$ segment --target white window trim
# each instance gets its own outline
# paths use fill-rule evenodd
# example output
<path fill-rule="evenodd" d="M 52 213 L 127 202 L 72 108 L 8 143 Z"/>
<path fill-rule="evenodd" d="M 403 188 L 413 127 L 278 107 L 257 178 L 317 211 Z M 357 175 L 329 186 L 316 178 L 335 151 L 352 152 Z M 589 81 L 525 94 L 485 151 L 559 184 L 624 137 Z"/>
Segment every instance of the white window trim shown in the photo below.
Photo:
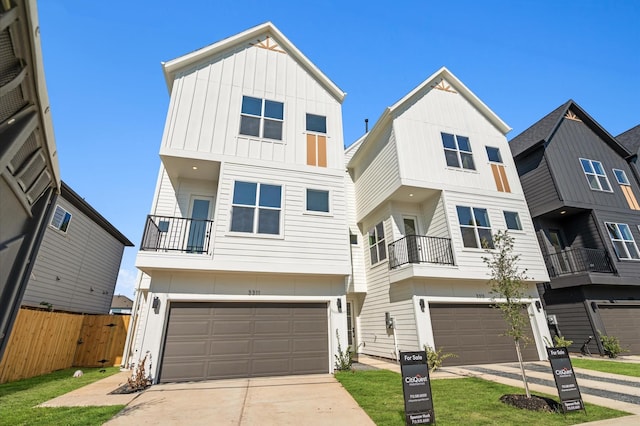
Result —
<path fill-rule="evenodd" d="M 462 250 L 475 251 L 480 251 L 491 250 L 495 249 L 495 243 L 493 240 L 493 229 L 491 225 L 491 220 L 489 216 L 489 209 L 483 207 L 479 207 L 460 205 L 456 205 L 456 216 L 458 223 L 458 228 L 460 232 L 461 241 L 462 245 Z M 481 209 L 486 210 L 487 214 L 487 218 L 489 222 L 489 227 L 480 226 L 474 223 L 474 225 L 465 225 L 461 224 L 457 212 L 457 207 L 466 207 L 471 209 L 472 216 L 475 223 L 475 216 L 474 209 Z M 464 240 L 461 229 L 462 227 L 467 228 L 472 228 L 474 231 L 475 239 L 478 247 L 466 247 L 464 244 Z M 482 242 L 480 239 L 478 229 L 488 229 L 490 233 L 494 247 L 482 247 Z"/>
<path fill-rule="evenodd" d="M 259 116 L 242 112 L 242 98 L 240 105 L 240 117 L 238 133 L 238 138 L 250 139 L 255 138 L 272 142 L 280 143 L 284 143 L 285 139 L 285 102 L 283 101 L 273 99 L 269 99 L 262 97 L 246 95 L 242 95 L 243 98 L 248 97 L 262 100 L 261 109 L 261 115 Z M 265 119 L 280 122 L 282 123 L 282 139 L 275 139 L 264 136 L 264 125 Z M 242 116 L 260 119 L 259 131 L 259 135 L 257 136 L 240 133 L 242 125 Z M 277 102 L 283 104 L 283 118 L 279 119 L 265 116 L 265 105 L 266 101 Z"/>
<path fill-rule="evenodd" d="M 387 237 L 384 227 L 384 220 L 379 222 L 378 222 L 368 230 L 366 235 L 368 243 L 367 246 L 369 251 L 369 255 L 370 265 L 372 267 L 382 264 L 388 261 L 388 249 L 386 241 Z M 379 236 L 378 237 L 377 229 L 378 225 L 382 225 L 382 229 L 384 234 L 384 238 L 380 241 L 378 240 Z M 378 261 L 374 263 L 371 257 L 371 249 L 375 246 L 378 259 Z M 385 258 L 380 260 L 380 245 L 384 245 L 385 254 Z M 371 244 L 370 239 L 370 234 L 373 230 L 376 243 Z"/>
<path fill-rule="evenodd" d="M 63 207 L 61 205 L 57 204 L 53 214 L 49 223 L 50 227 L 64 234 L 67 234 L 73 215 L 67 210 Z M 58 224 L 54 224 L 54 220 L 56 215 L 59 208 L 63 213 L 62 218 Z M 66 227 L 63 231 L 61 227 L 68 214 L 68 219 Z"/>
<path fill-rule="evenodd" d="M 320 135 L 327 137 L 328 137 L 328 129 L 329 127 L 327 123 L 327 116 L 325 115 L 317 114 L 306 112 L 305 115 L 305 134 L 309 134 Z M 325 126 L 326 132 L 321 132 L 313 130 L 309 130 L 307 127 L 306 118 L 307 120 L 307 115 L 312 115 L 322 117 L 326 118 L 325 119 Z"/>
<path fill-rule="evenodd" d="M 612 170 L 615 178 L 618 184 L 626 186 L 631 186 L 630 182 L 627 175 L 625 171 L 621 169 L 613 168 Z M 626 180 L 626 182 L 620 182 L 616 173 L 616 171 L 622 172 L 623 175 Z"/>
<path fill-rule="evenodd" d="M 450 169 L 454 170 L 472 172 L 478 172 L 474 155 L 473 151 L 465 151 L 461 150 L 458 141 L 458 137 L 464 137 L 469 140 L 470 150 L 471 148 L 471 141 L 470 137 L 453 133 L 445 132 L 440 132 L 441 142 L 443 143 L 442 147 L 444 151 L 455 151 L 460 165 L 458 167 L 447 164 L 446 155 L 445 156 L 445 166 Z M 456 149 L 448 148 L 444 146 L 444 142 L 442 139 L 442 134 L 445 133 L 453 136 L 456 145 Z M 470 154 L 473 162 L 474 168 L 465 168 L 462 161 L 461 152 L 468 154 Z"/>
<path fill-rule="evenodd" d="M 499 164 L 504 165 L 504 160 L 502 157 L 502 153 L 499 147 L 492 146 L 488 145 L 486 145 L 485 148 L 485 152 L 487 155 L 488 162 L 492 164 Z M 489 159 L 489 155 L 487 151 L 487 148 L 492 148 L 497 150 L 501 161 L 497 162 L 498 161 L 491 161 L 493 160 Z"/>
<path fill-rule="evenodd" d="M 584 175 L 590 189 L 594 191 L 607 192 L 611 193 L 613 190 L 607 175 L 604 167 L 601 161 L 588 159 L 588 158 L 579 157 L 580 167 Z M 581 161 L 583 160 L 590 162 L 591 166 L 594 170 L 594 173 L 592 173 L 585 171 Z M 599 188 L 593 188 L 589 180 L 589 175 L 595 176 Z M 602 186 L 598 177 L 604 177 L 610 189 L 608 190 L 602 189 Z M 593 163 L 598 163 L 602 169 L 604 174 L 602 175 L 596 173 L 594 168 Z"/>
<path fill-rule="evenodd" d="M 624 223 L 610 222 L 605 222 L 605 227 L 607 227 L 607 233 L 613 246 L 614 252 L 619 260 L 632 261 L 640 261 L 640 259 L 636 259 L 632 258 L 626 245 L 627 242 L 631 242 L 635 248 L 636 252 L 640 255 L 637 245 L 633 236 L 631 233 L 631 228 L 628 224 Z M 631 236 L 631 240 L 619 239 L 614 239 L 610 234 L 608 229 L 608 225 L 616 225 L 618 232 L 622 237 L 622 232 L 620 232 L 620 225 L 623 225 L 627 227 Z M 622 242 L 622 245 L 626 254 L 629 257 L 620 257 L 620 256 L 615 249 L 614 241 Z"/>
<path fill-rule="evenodd" d="M 231 209 L 230 209 L 228 230 L 226 235 L 231 236 L 236 236 L 260 238 L 280 239 L 284 239 L 284 229 L 283 225 L 284 213 L 285 185 L 278 183 L 253 181 L 238 179 L 234 179 L 232 184 L 231 203 Z M 240 207 L 251 207 L 255 209 L 255 212 L 253 220 L 253 228 L 252 232 L 231 231 L 233 216 L 233 208 L 237 206 Z M 260 208 L 270 210 L 280 210 L 279 221 L 279 234 L 257 233 L 259 216 L 258 211 Z M 257 185 L 256 190 L 256 204 L 252 206 L 240 204 L 234 204 L 233 201 L 235 193 L 235 183 L 238 182 L 254 183 Z M 274 186 L 279 186 L 281 189 L 280 208 L 278 209 L 271 207 L 263 207 L 259 206 L 259 195 L 260 187 L 262 184 Z"/>
<path fill-rule="evenodd" d="M 509 210 L 503 210 L 503 216 L 505 220 L 505 229 L 509 232 L 519 233 L 523 233 L 524 231 L 524 227 L 522 221 L 520 217 L 520 212 Z M 514 213 L 517 215 L 519 224 L 520 224 L 521 229 L 513 229 L 509 228 L 507 222 L 506 218 L 505 213 Z"/>
<path fill-rule="evenodd" d="M 332 197 L 332 191 L 325 188 L 307 187 L 304 190 L 304 214 L 306 215 L 317 216 L 332 217 L 333 213 L 332 206 L 333 208 Z M 328 196 L 328 210 L 327 212 L 311 210 L 307 210 L 307 200 L 308 190 L 327 192 Z"/>

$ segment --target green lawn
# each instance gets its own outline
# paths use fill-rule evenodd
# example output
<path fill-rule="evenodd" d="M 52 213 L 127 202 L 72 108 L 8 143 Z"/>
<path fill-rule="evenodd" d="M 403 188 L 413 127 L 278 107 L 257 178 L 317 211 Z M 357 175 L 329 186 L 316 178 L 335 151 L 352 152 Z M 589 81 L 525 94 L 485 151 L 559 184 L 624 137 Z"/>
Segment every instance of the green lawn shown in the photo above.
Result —
<path fill-rule="evenodd" d="M 631 376 L 636 377 L 640 377 L 640 364 L 636 363 L 628 363 L 622 362 L 580 358 L 572 358 L 571 360 L 573 367 L 582 368 L 603 372 Z"/>
<path fill-rule="evenodd" d="M 0 384 L 0 425 L 100 425 L 111 418 L 122 409 L 123 405 L 100 407 L 72 407 L 38 408 L 34 406 L 118 372 L 118 367 L 106 368 L 106 373 L 99 373 L 100 368 L 91 368 L 83 369 L 84 375 L 79 378 L 72 378 L 75 369 L 67 369 L 40 376 L 9 383 Z"/>
<path fill-rule="evenodd" d="M 569 425 L 623 416 L 627 413 L 589 404 L 586 404 L 587 415 L 582 411 L 568 414 L 535 412 L 514 408 L 500 402 L 499 398 L 505 394 L 524 393 L 524 390 L 476 378 L 463 378 L 459 379 L 440 379 L 431 381 L 433 395 L 435 418 L 438 425 L 527 425 L 538 424 L 547 426 L 556 425 Z M 404 425 L 404 406 L 400 374 L 385 370 L 370 371 L 338 372 L 336 377 L 377 425 Z M 550 396 L 536 393 L 536 395 L 550 397 Z"/>

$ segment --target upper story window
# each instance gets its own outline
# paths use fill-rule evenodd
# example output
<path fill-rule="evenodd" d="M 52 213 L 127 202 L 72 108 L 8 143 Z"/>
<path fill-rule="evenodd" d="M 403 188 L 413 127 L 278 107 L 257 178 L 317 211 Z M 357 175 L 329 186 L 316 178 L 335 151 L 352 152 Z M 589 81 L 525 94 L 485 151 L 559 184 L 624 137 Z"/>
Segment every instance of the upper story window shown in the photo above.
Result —
<path fill-rule="evenodd" d="M 456 206 L 464 247 L 475 248 L 494 248 L 491 229 L 487 209 L 462 206 Z"/>
<path fill-rule="evenodd" d="M 512 230 L 522 230 L 522 226 L 520 220 L 518 212 L 516 212 L 504 211 L 503 213 L 505 218 L 506 226 L 507 224 L 507 229 Z"/>
<path fill-rule="evenodd" d="M 384 223 L 380 222 L 374 227 L 369 230 L 369 245 L 371 261 L 371 265 L 375 264 L 386 259 L 386 250 L 384 228 Z"/>
<path fill-rule="evenodd" d="M 503 162 L 499 148 L 495 147 L 486 146 L 487 155 L 490 162 L 499 163 L 503 163 Z"/>
<path fill-rule="evenodd" d="M 230 231 L 237 232 L 280 235 L 280 218 L 282 198 L 282 188 L 278 185 L 274 185 L 250 182 L 235 181 L 233 199 Z"/>
<path fill-rule="evenodd" d="M 622 185 L 630 186 L 630 183 L 624 171 L 619 169 L 613 169 L 614 174 L 618 183 Z"/>
<path fill-rule="evenodd" d="M 241 115 L 240 134 L 245 135 L 273 139 L 278 140 L 282 140 L 283 130 L 284 104 L 280 102 L 246 96 L 243 95 Z"/>
<path fill-rule="evenodd" d="M 324 116 L 317 115 L 306 113 L 306 130 L 313 132 L 327 134 L 326 127 L 326 117 Z"/>
<path fill-rule="evenodd" d="M 324 190 L 306 189 L 306 210 L 310 212 L 314 212 L 329 213 L 330 209 L 329 202 L 329 191 Z"/>
<path fill-rule="evenodd" d="M 59 205 L 57 205 L 53 216 L 49 225 L 65 233 L 66 233 L 70 222 L 72 217 L 72 215 L 62 207 Z"/>
<path fill-rule="evenodd" d="M 640 259 L 640 255 L 637 247 L 628 225 L 626 224 L 605 222 L 606 227 L 614 248 L 616 254 L 619 259 Z"/>
<path fill-rule="evenodd" d="M 580 158 L 581 165 L 585 175 L 592 190 L 596 190 L 603 191 L 612 192 L 609 182 L 601 162 L 582 158 Z"/>
<path fill-rule="evenodd" d="M 461 168 L 475 170 L 475 166 L 470 144 L 468 137 L 445 133 L 441 133 L 447 165 L 451 167 Z"/>

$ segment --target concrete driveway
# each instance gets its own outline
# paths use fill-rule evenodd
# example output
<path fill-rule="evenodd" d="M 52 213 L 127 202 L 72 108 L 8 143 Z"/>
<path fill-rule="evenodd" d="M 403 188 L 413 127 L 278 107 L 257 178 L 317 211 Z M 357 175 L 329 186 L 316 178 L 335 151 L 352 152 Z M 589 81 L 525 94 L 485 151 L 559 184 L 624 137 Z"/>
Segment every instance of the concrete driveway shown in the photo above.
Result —
<path fill-rule="evenodd" d="M 182 383 L 160 384 L 151 387 L 137 397 L 122 411 L 105 425 L 111 426 L 136 424 L 191 425 L 328 425 L 375 425 L 372 421 L 331 374 L 223 380 Z"/>

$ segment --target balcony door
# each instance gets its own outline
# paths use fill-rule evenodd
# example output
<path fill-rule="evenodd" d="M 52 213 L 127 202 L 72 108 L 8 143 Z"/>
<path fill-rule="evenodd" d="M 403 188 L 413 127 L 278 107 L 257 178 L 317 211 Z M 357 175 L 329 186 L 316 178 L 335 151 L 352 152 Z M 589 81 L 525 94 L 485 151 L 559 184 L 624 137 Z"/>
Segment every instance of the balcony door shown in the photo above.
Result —
<path fill-rule="evenodd" d="M 561 234 L 559 230 L 555 229 L 549 229 L 549 238 L 555 254 L 552 259 L 552 264 L 555 269 L 555 274 L 561 274 L 569 272 L 570 270 L 567 259 L 566 260 L 565 244 Z"/>
<path fill-rule="evenodd" d="M 404 229 L 404 234 L 407 248 L 408 260 L 411 263 L 420 263 L 420 252 L 419 233 L 417 227 L 417 217 L 408 216 L 403 217 Z"/>
<path fill-rule="evenodd" d="M 205 252 L 205 243 L 209 237 L 209 221 L 211 209 L 213 203 L 213 199 L 209 197 L 193 197 L 191 203 L 190 223 L 187 244 L 187 251 L 193 253 L 201 253 Z"/>

